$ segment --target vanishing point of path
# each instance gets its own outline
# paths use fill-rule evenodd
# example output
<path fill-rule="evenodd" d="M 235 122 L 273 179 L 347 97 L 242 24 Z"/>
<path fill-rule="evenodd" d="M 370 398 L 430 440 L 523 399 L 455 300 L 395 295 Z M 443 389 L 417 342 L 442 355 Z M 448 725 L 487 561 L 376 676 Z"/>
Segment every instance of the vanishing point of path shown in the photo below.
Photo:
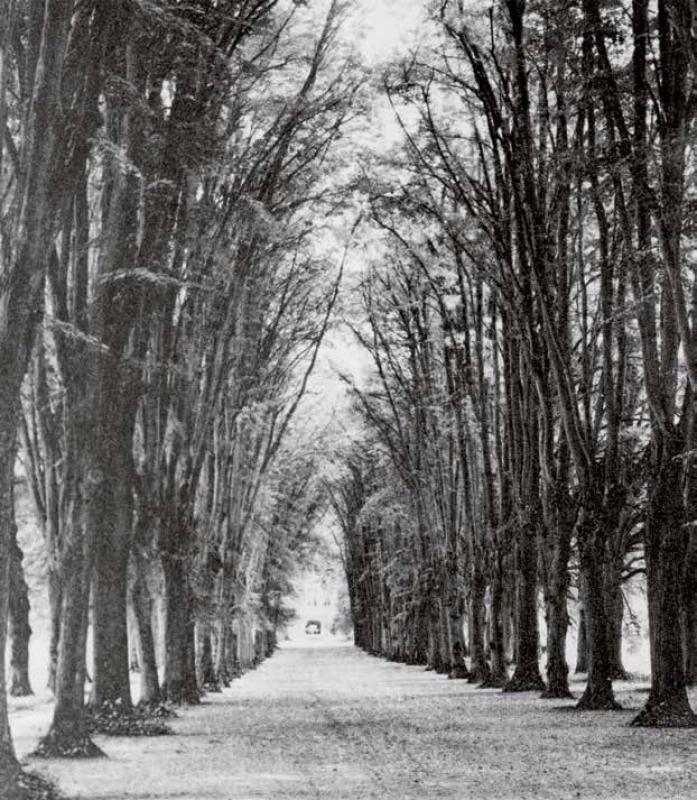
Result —
<path fill-rule="evenodd" d="M 414 667 L 398 665 L 367 656 L 352 647 L 312 645 L 284 648 L 221 695 L 208 695 L 202 706 L 184 711 L 172 724 L 177 736 L 148 739 L 98 739 L 110 758 L 85 762 L 30 762 L 31 767 L 51 776 L 68 796 L 104 800 L 190 800 L 326 800 L 475 798 L 480 800 L 590 798 L 664 800 L 697 798 L 697 737 L 693 731 L 651 731 L 626 728 L 631 712 L 578 714 L 553 701 L 541 701 L 532 693 L 508 696 L 493 690 L 481 690 Z M 627 686 L 619 699 L 636 708 L 645 696 Z"/>

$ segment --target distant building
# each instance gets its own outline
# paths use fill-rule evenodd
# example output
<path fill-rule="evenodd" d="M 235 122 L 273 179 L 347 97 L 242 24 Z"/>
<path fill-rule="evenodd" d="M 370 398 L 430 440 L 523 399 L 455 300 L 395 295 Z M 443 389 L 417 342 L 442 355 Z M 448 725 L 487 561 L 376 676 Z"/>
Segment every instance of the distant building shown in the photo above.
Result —
<path fill-rule="evenodd" d="M 305 629 L 308 622 L 320 622 L 322 636 L 330 633 L 338 612 L 338 587 L 335 575 L 330 570 L 323 573 L 316 571 L 311 571 L 302 575 L 296 583 L 297 596 L 294 605 L 297 616 L 289 632 L 291 638 L 297 638 L 305 635 Z"/>

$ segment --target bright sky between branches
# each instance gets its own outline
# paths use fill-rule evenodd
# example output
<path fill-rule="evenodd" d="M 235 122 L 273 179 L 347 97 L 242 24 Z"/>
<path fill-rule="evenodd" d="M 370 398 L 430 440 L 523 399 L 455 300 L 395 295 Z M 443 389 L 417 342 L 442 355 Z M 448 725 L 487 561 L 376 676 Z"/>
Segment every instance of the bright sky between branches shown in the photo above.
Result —
<path fill-rule="evenodd" d="M 358 45 L 366 61 L 370 63 L 377 63 L 400 51 L 407 49 L 413 38 L 423 14 L 425 3 L 421 0 L 358 0 L 358 16 L 360 23 L 358 34 L 360 38 Z"/>

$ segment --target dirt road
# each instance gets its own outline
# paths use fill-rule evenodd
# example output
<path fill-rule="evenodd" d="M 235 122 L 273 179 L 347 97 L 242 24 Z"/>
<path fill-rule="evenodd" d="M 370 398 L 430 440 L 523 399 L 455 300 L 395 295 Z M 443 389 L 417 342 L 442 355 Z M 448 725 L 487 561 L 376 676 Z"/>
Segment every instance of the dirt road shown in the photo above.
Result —
<path fill-rule="evenodd" d="M 533 694 L 505 695 L 493 690 L 481 690 L 414 667 L 407 667 L 372 658 L 350 647 L 327 647 L 318 642 L 302 648 L 287 647 L 220 695 L 208 695 L 202 707 L 186 710 L 173 724 L 177 736 L 152 739 L 98 739 L 109 759 L 85 762 L 30 762 L 31 767 L 54 779 L 67 795 L 104 800 L 187 799 L 196 800 L 358 800 L 463 799 L 602 798 L 642 800 L 697 797 L 697 738 L 692 730 L 659 732 L 626 728 L 631 712 L 582 714 L 563 709 L 558 702 L 541 701 Z M 644 696 L 628 688 L 619 695 L 629 705 L 639 706 Z"/>

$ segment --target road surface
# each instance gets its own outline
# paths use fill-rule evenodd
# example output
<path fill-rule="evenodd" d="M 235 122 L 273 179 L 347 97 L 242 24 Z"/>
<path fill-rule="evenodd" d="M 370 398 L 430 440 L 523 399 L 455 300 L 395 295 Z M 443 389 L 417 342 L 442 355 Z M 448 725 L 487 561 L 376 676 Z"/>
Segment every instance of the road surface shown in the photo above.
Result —
<path fill-rule="evenodd" d="M 326 642 L 311 642 L 302 647 L 284 647 L 256 671 L 245 675 L 222 694 L 207 696 L 202 706 L 186 710 L 172 724 L 177 736 L 148 739 L 98 738 L 109 759 L 84 762 L 30 760 L 30 767 L 55 780 L 67 795 L 95 800 L 357 800 L 504 799 L 623 798 L 634 800 L 693 798 L 697 796 L 697 738 L 693 731 L 650 731 L 626 727 L 633 712 L 578 714 L 557 701 L 542 701 L 534 694 L 504 695 L 494 690 L 482 690 L 432 673 L 370 657 L 349 646 L 327 646 Z M 619 698 L 637 708 L 646 696 L 625 684 Z M 30 747 L 28 737 L 23 737 L 19 749 Z"/>

